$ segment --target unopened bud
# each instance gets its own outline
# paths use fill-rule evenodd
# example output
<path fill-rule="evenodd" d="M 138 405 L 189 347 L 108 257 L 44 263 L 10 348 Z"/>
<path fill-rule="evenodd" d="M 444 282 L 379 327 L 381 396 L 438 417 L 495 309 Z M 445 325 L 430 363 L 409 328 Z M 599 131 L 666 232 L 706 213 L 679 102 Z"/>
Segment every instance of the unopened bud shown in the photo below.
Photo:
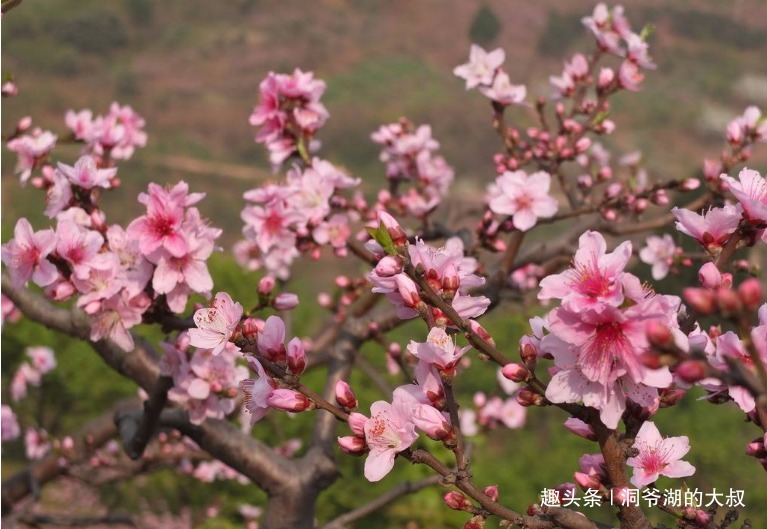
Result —
<path fill-rule="evenodd" d="M 748 444 L 745 451 L 746 455 L 758 458 L 763 458 L 767 457 L 767 450 L 764 444 L 763 438 L 760 437 Z"/>
<path fill-rule="evenodd" d="M 401 257 L 387 255 L 382 258 L 376 266 L 375 269 L 376 274 L 381 277 L 390 277 L 402 272 L 403 266 L 403 261 Z"/>
<path fill-rule="evenodd" d="M 258 288 L 258 294 L 265 296 L 271 294 L 271 293 L 275 286 L 276 282 L 274 278 L 270 276 L 265 276 L 259 281 Z"/>
<path fill-rule="evenodd" d="M 270 407 L 284 411 L 291 412 L 299 412 L 307 410 L 312 406 L 312 402 L 305 395 L 289 389 L 274 389 L 266 401 Z"/>
<path fill-rule="evenodd" d="M 597 477 L 592 475 L 580 472 L 574 472 L 574 478 L 577 484 L 585 491 L 592 489 L 597 490 L 600 488 L 601 484 Z"/>
<path fill-rule="evenodd" d="M 521 405 L 525 407 L 534 406 L 538 406 L 542 405 L 543 401 L 543 397 L 542 396 L 527 388 L 521 388 L 517 393 L 515 397 L 517 402 Z"/>
<path fill-rule="evenodd" d="M 519 364 L 515 363 L 509 363 L 503 367 L 501 371 L 503 376 L 508 379 L 514 382 L 520 383 L 528 381 L 530 378 L 530 374 L 529 370 L 525 367 Z"/>
<path fill-rule="evenodd" d="M 353 391 L 347 382 L 340 380 L 336 383 L 335 390 L 335 394 L 336 402 L 342 407 L 348 409 L 353 409 L 357 407 L 358 403 Z"/>
<path fill-rule="evenodd" d="M 403 299 L 404 305 L 409 308 L 414 308 L 422 301 L 419 295 L 417 286 L 412 279 L 403 274 L 398 274 L 395 278 L 395 282 L 399 293 Z"/>
<path fill-rule="evenodd" d="M 738 289 L 738 294 L 743 305 L 747 309 L 752 310 L 758 308 L 762 301 L 762 289 L 760 281 L 755 278 L 749 278 L 742 282 Z"/>
<path fill-rule="evenodd" d="M 448 507 L 454 510 L 463 511 L 472 511 L 473 507 L 470 501 L 461 493 L 457 491 L 449 491 L 443 496 L 443 500 Z"/>
<path fill-rule="evenodd" d="M 665 348 L 671 346 L 673 343 L 673 337 L 668 326 L 657 320 L 652 320 L 647 323 L 646 330 L 647 338 L 651 345 L 660 348 Z"/>
<path fill-rule="evenodd" d="M 590 441 L 596 441 L 597 439 L 596 435 L 590 425 L 579 419 L 572 417 L 567 419 L 564 423 L 565 428 L 572 433 Z"/>
<path fill-rule="evenodd" d="M 338 442 L 341 449 L 346 454 L 357 456 L 362 455 L 367 452 L 368 448 L 364 439 L 356 436 L 344 436 L 342 437 L 338 437 Z"/>
<path fill-rule="evenodd" d="M 241 329 L 242 335 L 246 338 L 251 338 L 255 337 L 258 333 L 262 331 L 264 327 L 264 321 L 252 318 L 246 318 L 242 324 Z"/>
<path fill-rule="evenodd" d="M 393 216 L 383 210 L 379 210 L 378 215 L 378 220 L 387 230 L 395 247 L 400 246 L 404 246 L 407 242 L 407 238 L 403 229 Z"/>
<path fill-rule="evenodd" d="M 699 381 L 706 376 L 706 368 L 703 363 L 697 360 L 685 360 L 677 366 L 674 372 L 682 381 L 691 384 Z"/>
<path fill-rule="evenodd" d="M 297 295 L 292 293 L 281 293 L 274 298 L 272 302 L 273 308 L 279 311 L 285 311 L 294 309 L 299 303 L 299 299 Z"/>
<path fill-rule="evenodd" d="M 734 314 L 740 311 L 742 307 L 741 299 L 737 293 L 725 287 L 721 287 L 716 290 L 716 296 L 719 308 L 724 315 L 729 315 Z"/>
<path fill-rule="evenodd" d="M 499 498 L 499 494 L 498 487 L 497 485 L 491 485 L 493 486 L 489 486 L 484 489 L 484 493 L 493 500 L 497 502 Z"/>
<path fill-rule="evenodd" d="M 598 81 L 598 88 L 601 90 L 605 90 L 613 81 L 615 77 L 615 72 L 610 68 L 603 67 L 600 70 Z"/>
<path fill-rule="evenodd" d="M 688 178 L 682 182 L 680 186 L 680 190 L 685 191 L 689 191 L 697 189 L 700 187 L 700 180 L 696 178 Z"/>
<path fill-rule="evenodd" d="M 700 284 L 705 288 L 716 288 L 720 286 L 722 282 L 722 275 L 715 264 L 711 262 L 707 262 L 699 270 L 698 276 Z"/>
<path fill-rule="evenodd" d="M 349 414 L 348 422 L 349 426 L 352 431 L 356 436 L 365 438 L 364 427 L 369 418 L 357 412 L 353 412 Z"/>
<path fill-rule="evenodd" d="M 468 521 L 464 524 L 463 529 L 483 529 L 485 522 L 485 517 L 480 515 L 474 516 Z"/>
<path fill-rule="evenodd" d="M 706 289 L 688 287 L 683 289 L 682 294 L 686 302 L 698 313 L 704 315 L 708 315 L 713 313 L 716 307 L 716 295 L 713 291 Z"/>
<path fill-rule="evenodd" d="M 295 375 L 299 375 L 305 370 L 306 364 L 306 356 L 301 338 L 295 337 L 287 344 L 287 366 L 289 372 Z"/>

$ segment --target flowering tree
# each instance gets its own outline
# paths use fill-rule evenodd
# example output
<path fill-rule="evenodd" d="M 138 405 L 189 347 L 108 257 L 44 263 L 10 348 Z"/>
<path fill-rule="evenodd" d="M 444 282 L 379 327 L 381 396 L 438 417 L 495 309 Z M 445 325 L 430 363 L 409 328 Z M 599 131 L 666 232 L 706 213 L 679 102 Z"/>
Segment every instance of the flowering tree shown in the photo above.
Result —
<path fill-rule="evenodd" d="M 120 188 L 119 166 L 148 142 L 144 120 L 132 108 L 115 103 L 102 116 L 86 110 L 66 114 L 67 136 L 36 128 L 23 119 L 7 140 L 21 181 L 45 191 L 45 213 L 53 225 L 37 229 L 22 217 L 2 249 L 3 322 L 7 325 L 21 315 L 89 344 L 105 363 L 141 388 L 142 405 L 123 403 L 77 433 L 57 440 L 30 425 L 23 432 L 29 468 L 3 482 L 3 513 L 12 518 L 20 501 L 46 483 L 81 467 L 110 467 L 117 457 L 104 447 L 115 437 L 131 459 L 145 458 L 155 444 L 179 456 L 162 461 L 203 480 L 238 479 L 264 489 L 268 496 L 261 524 L 268 528 L 343 527 L 408 493 L 438 483 L 448 488 L 443 503 L 466 514 L 465 528 L 479 528 L 492 518 L 505 527 L 589 529 L 649 529 L 648 509 L 664 511 L 681 527 L 712 529 L 731 527 L 739 511 L 661 493 L 655 485 L 660 476 L 679 479 L 696 473 L 685 457 L 691 448 L 687 436 L 664 437 L 653 422 L 654 415 L 669 413 L 691 387 L 701 386 L 712 402 L 728 402 L 754 425 L 755 439 L 745 450 L 767 468 L 767 305 L 763 306 L 761 285 L 736 252 L 767 240 L 767 183 L 758 171 L 743 167 L 756 143 L 767 142 L 767 123 L 753 106 L 726 126 L 727 147 L 717 159 L 705 159 L 701 177 L 651 182 L 637 155 L 624 156 L 617 166 L 597 139 L 615 131 L 610 98 L 641 89 L 645 71 L 653 68 L 645 30 L 635 33 L 621 8 L 599 5 L 582 22 L 596 41 L 590 54 L 575 54 L 551 81 L 555 95 L 531 100 L 524 85 L 511 83 L 502 48 L 488 52 L 475 45 L 454 73 L 489 101 L 500 145 L 481 214 L 467 225 L 446 225 L 435 218 L 455 176 L 429 126 L 406 120 L 383 125 L 370 136 L 380 147 L 388 185 L 366 200 L 358 180 L 321 156 L 318 134 L 330 115 L 321 100 L 326 86 L 310 72 L 271 73 L 261 82 L 259 100 L 249 120 L 277 173 L 285 169 L 284 179 L 248 190 L 242 212 L 243 238 L 233 250 L 242 267 L 264 274 L 241 288 L 259 292 L 255 307 L 240 304 L 241 293 L 218 291 L 206 264 L 221 233 L 194 207 L 205 197 L 182 182 L 168 188 L 152 183 L 138 198 L 145 212 L 124 227 L 110 222 L 100 203 L 101 195 Z M 470 438 L 483 429 L 522 426 L 528 408 L 559 407 L 566 431 L 595 443 L 593 452 L 571 463 L 574 483 L 550 483 L 537 498 L 506 498 L 496 485 L 478 482 L 472 475 Z M 331 312 L 328 324 L 312 339 L 292 336 L 285 315 L 300 303 L 287 289 L 294 260 L 324 254 L 362 262 L 364 274 L 336 277 L 336 295 L 320 295 L 319 304 Z M 313 509 L 320 493 L 339 477 L 337 457 L 363 456 L 365 479 L 378 482 L 403 460 L 431 468 L 432 477 L 400 486 L 338 518 L 318 523 Z M 314 429 L 300 457 L 296 446 L 272 447 L 250 435 L 272 413 L 314 414 Z M 359 350 L 367 341 L 379 344 L 390 368 L 405 383 L 396 387 L 372 373 L 384 393 L 379 401 L 361 404 L 349 380 L 352 369 L 369 367 Z M 497 343 L 481 322 L 488 311 L 508 311 L 535 298 L 550 310 L 530 320 L 530 332 L 516 344 Z M 54 350 L 30 346 L 9 387 L 13 404 L 57 365 Z M 497 372 L 507 396 L 462 401 L 457 389 L 472 359 Z M 643 238 L 638 255 L 657 281 L 688 266 L 699 270 L 697 282 L 683 288 L 681 297 L 655 291 L 627 269 Z M 2 441 L 20 438 L 23 430 L 11 404 L 2 406 Z M 71 165 L 53 158 L 60 141 L 82 143 L 82 155 Z M 389 338 L 391 332 L 413 318 L 424 323 L 404 347 Z M 544 224 L 559 224 L 558 237 L 537 243 L 527 235 Z M 167 338 L 156 344 L 134 334 L 142 326 L 158 326 Z M 668 231 L 676 229 L 701 247 L 696 253 L 677 247 Z M 655 500 L 646 509 L 631 498 L 636 494 Z M 587 506 L 603 505 L 591 519 L 580 511 Z M 196 294 L 212 299 L 203 307 L 189 302 Z M 321 384 L 303 376 L 313 371 L 325 373 Z M 16 86 L 7 83 L 2 94 L 14 95 Z"/>

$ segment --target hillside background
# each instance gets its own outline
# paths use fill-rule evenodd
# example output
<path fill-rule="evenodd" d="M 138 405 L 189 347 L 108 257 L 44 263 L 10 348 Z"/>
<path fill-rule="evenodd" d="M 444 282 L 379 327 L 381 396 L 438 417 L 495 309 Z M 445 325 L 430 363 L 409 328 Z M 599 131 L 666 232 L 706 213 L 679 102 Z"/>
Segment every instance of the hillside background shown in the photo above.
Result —
<path fill-rule="evenodd" d="M 2 20 L 2 76 L 13 75 L 21 94 L 2 101 L 2 130 L 5 137 L 19 118 L 31 114 L 37 126 L 64 134 L 64 113 L 70 109 L 104 112 L 113 100 L 133 106 L 147 121 L 149 144 L 118 170 L 124 189 L 104 198 L 111 221 L 124 222 L 139 215 L 142 209 L 134 197 L 151 181 L 170 184 L 184 178 L 194 190 L 209 193 L 199 209 L 225 231 L 222 244 L 228 248 L 239 236 L 242 192 L 277 176 L 271 172 L 264 149 L 254 143 L 248 117 L 257 100 L 259 81 L 270 71 L 312 70 L 329 85 L 324 99 L 332 117 L 318 135 L 323 143 L 321 155 L 358 176 L 370 194 L 384 176 L 370 132 L 405 115 L 416 123 L 430 123 L 446 159 L 457 169 L 454 194 L 464 200 L 480 199 L 494 174 L 491 156 L 499 150 L 487 101 L 452 75 L 452 68 L 466 61 L 472 33 L 488 48 L 503 46 L 507 56 L 505 67 L 514 82 L 526 84 L 533 95 L 549 95 L 548 75 L 560 74 L 563 60 L 577 51 L 589 52 L 594 44 L 579 23 L 596 2 L 577 0 L 498 1 L 438 0 L 278 0 L 217 2 L 194 0 L 26 0 Z M 723 146 L 725 124 L 751 103 L 767 107 L 767 2 L 758 0 L 623 1 L 634 29 L 652 22 L 651 52 L 659 68 L 647 74 L 642 93 L 614 97 L 613 117 L 619 129 L 603 142 L 620 154 L 641 148 L 652 177 L 662 179 L 699 174 L 703 156 L 716 157 Z M 703 489 L 743 488 L 754 527 L 767 527 L 767 479 L 742 449 L 756 432 L 729 407 L 704 405 L 691 395 L 682 402 L 685 412 L 660 416 L 661 430 L 675 436 L 689 431 L 700 478 L 690 483 Z M 484 481 L 498 483 L 515 505 L 533 500 L 542 487 L 572 479 L 578 456 L 593 446 L 562 434 L 560 413 L 545 410 L 531 414 L 528 432 L 496 432 L 478 449 L 476 473 Z M 24 344 L 50 343 L 56 347 L 62 366 L 46 391 L 52 411 L 37 417 L 53 432 L 67 432 L 102 409 L 101 403 L 134 392 L 118 376 L 89 361 L 89 351 L 26 322 L 7 329 L 3 336 L 3 385 L 21 360 Z M 116 485 L 104 489 L 109 504 L 123 510 L 201 505 L 212 500 L 222 506 L 222 517 L 213 523 L 197 513 L 197 523 L 219 528 L 226 518 L 237 527 L 236 502 L 258 503 L 251 490 L 235 484 L 217 485 L 213 496 L 206 487 L 162 472 L 145 484 L 163 501 L 146 506 L 134 490 Z M 428 490 L 360 523 L 359 527 L 457 528 L 464 520 L 441 508 L 437 489 Z M 324 521 L 385 490 L 397 482 L 424 474 L 405 464 L 378 486 L 361 481 L 361 460 L 347 460 L 344 476 L 324 497 L 318 514 Z M 2 149 L 2 213 L 3 241 L 20 215 L 28 216 L 35 226 L 45 226 L 39 190 L 19 187 L 12 154 Z M 250 296 L 256 282 L 221 255 L 211 263 L 218 286 Z M 493 315 L 489 324 L 499 342 L 512 345 L 524 330 L 525 315 Z M 316 270 L 298 265 L 296 289 L 310 302 L 316 294 Z M 311 304 L 295 317 L 297 333 L 310 333 L 323 323 Z M 462 389 L 467 393 L 494 386 L 493 377 L 477 370 Z M 22 452 L 17 445 L 4 452 L 3 477 L 19 467 Z M 532 470 L 526 458 L 509 458 L 511 453 L 550 457 L 550 462 Z M 78 156 L 79 146 L 61 146 L 56 157 L 71 164 Z M 752 166 L 767 170 L 767 148 L 756 148 Z M 279 427 L 284 438 L 301 431 L 300 420 Z M 330 278 L 336 270 L 328 266 L 317 273 Z M 498 23 L 497 36 L 488 29 L 488 19 Z M 503 457 L 505 471 L 499 477 L 496 462 Z M 272 431 L 255 431 L 266 438 Z"/>

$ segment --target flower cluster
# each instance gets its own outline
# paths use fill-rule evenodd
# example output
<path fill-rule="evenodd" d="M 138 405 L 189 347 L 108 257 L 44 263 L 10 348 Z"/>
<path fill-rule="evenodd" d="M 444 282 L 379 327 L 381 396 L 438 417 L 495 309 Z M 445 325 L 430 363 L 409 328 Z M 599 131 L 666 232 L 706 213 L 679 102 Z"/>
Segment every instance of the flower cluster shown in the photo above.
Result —
<path fill-rule="evenodd" d="M 258 129 L 255 141 L 265 144 L 270 153 L 270 162 L 275 166 L 279 166 L 292 155 L 298 153 L 305 156 L 314 146 L 311 141 L 318 129 L 322 127 L 330 115 L 320 100 L 326 88 L 326 84 L 322 81 L 314 78 L 314 74 L 297 69 L 291 74 L 276 74 L 272 72 L 260 83 L 260 100 L 250 117 L 249 123 Z"/>
<path fill-rule="evenodd" d="M 539 299 L 560 299 L 562 304 L 548 314 L 549 333 L 540 341 L 540 350 L 553 356 L 556 365 L 545 395 L 552 402 L 581 402 L 599 410 L 601 421 L 610 428 L 615 428 L 626 408 L 626 401 L 630 400 L 643 407 L 654 408 L 658 403 L 658 388 L 666 388 L 672 384 L 672 376 L 667 367 L 653 369 L 645 366 L 641 359 L 649 349 L 646 331 L 649 323 L 656 322 L 671 328 L 677 328 L 676 315 L 680 302 L 679 298 L 654 294 L 644 289 L 638 278 L 624 271 L 631 254 L 631 242 L 624 242 L 611 253 L 607 253 L 604 238 L 597 232 L 587 232 L 581 236 L 571 269 L 542 279 Z"/>
<path fill-rule="evenodd" d="M 383 147 L 379 158 L 386 165 L 386 174 L 391 184 L 391 190 L 379 192 L 378 207 L 385 209 L 402 210 L 415 217 L 424 217 L 436 208 L 445 196 L 454 177 L 454 171 L 442 156 L 436 154 L 440 145 L 432 136 L 432 131 L 430 125 L 421 125 L 417 127 L 403 117 L 399 122 L 383 125 L 371 135 L 371 139 Z M 400 192 L 399 187 L 404 181 L 413 184 L 404 194 Z"/>
<path fill-rule="evenodd" d="M 468 63 L 456 67 L 453 72 L 457 76 L 466 80 L 466 90 L 479 87 L 479 91 L 495 103 L 505 106 L 515 104 L 522 104 L 526 98 L 527 90 L 525 86 L 512 84 L 508 75 L 501 67 L 505 59 L 505 51 L 499 48 L 491 52 L 487 52 L 477 44 L 472 44 Z"/>
<path fill-rule="evenodd" d="M 20 180 L 22 185 L 26 184 L 30 177 L 33 170 L 43 165 L 47 159 L 47 157 L 56 144 L 57 136 L 50 131 L 46 131 L 36 128 L 29 134 L 22 134 L 8 141 L 7 146 L 10 151 L 14 152 L 18 155 L 18 159 L 15 170 L 20 176 Z"/>
<path fill-rule="evenodd" d="M 12 378 L 10 388 L 11 400 L 18 401 L 27 396 L 27 385 L 39 386 L 41 382 L 41 377 L 50 372 L 55 368 L 57 364 L 54 352 L 51 348 L 43 346 L 27 347 L 26 354 L 30 361 L 22 363 Z"/>
<path fill-rule="evenodd" d="M 302 171 L 297 167 L 289 171 L 284 185 L 268 184 L 248 191 L 243 195 L 250 204 L 243 209 L 241 216 L 245 224 L 243 231 L 245 239 L 236 245 L 235 254 L 241 264 L 252 271 L 264 266 L 270 275 L 285 279 L 289 276 L 289 267 L 301 251 L 308 252 L 315 257 L 319 257 L 320 246 L 328 246 L 338 255 L 346 255 L 346 243 L 351 233 L 350 222 L 358 218 L 356 206 L 337 194 L 338 190 L 347 189 L 357 186 L 359 182 L 328 162 L 315 158 L 311 165 Z"/>
<path fill-rule="evenodd" d="M 194 343 L 187 333 L 183 333 L 172 343 L 162 343 L 165 353 L 162 364 L 162 373 L 173 378 L 173 386 L 168 394 L 169 398 L 183 406 L 189 413 L 190 423 L 200 424 L 207 418 L 223 418 L 234 411 L 240 381 L 244 380 L 249 375 L 246 367 L 235 363 L 238 357 L 238 350 L 233 344 L 229 344 L 218 352 L 210 349 L 198 348 L 192 353 L 189 345 Z"/>
<path fill-rule="evenodd" d="M 442 248 L 434 248 L 419 239 L 407 249 L 411 264 L 416 268 L 423 267 L 424 277 L 436 294 L 451 297 L 452 307 L 464 318 L 476 318 L 485 312 L 490 303 L 489 299 L 483 296 L 472 296 L 467 293 L 467 289 L 483 285 L 486 279 L 475 274 L 477 263 L 475 259 L 465 256 L 463 244 L 459 238 L 454 237 L 447 240 Z M 398 256 L 383 256 L 383 250 L 374 243 L 368 244 L 381 259 L 368 276 L 373 285 L 373 292 L 385 294 L 396 307 L 398 317 L 405 319 L 412 318 L 418 315 L 420 310 L 426 310 L 417 285 L 403 270 L 403 259 Z M 448 321 L 445 316 L 438 308 L 430 307 L 436 321 Z M 396 222 L 393 218 L 384 212 L 378 212 L 382 223 Z"/>
<path fill-rule="evenodd" d="M 71 131 L 74 139 L 85 142 L 84 153 L 93 155 L 100 159 L 126 160 L 131 158 L 137 147 L 144 147 L 147 142 L 147 135 L 144 129 L 145 121 L 128 105 L 121 106 L 118 102 L 112 102 L 107 114 L 94 116 L 91 110 L 87 109 L 76 112 L 71 110 L 67 112 L 65 119 L 67 128 Z"/>

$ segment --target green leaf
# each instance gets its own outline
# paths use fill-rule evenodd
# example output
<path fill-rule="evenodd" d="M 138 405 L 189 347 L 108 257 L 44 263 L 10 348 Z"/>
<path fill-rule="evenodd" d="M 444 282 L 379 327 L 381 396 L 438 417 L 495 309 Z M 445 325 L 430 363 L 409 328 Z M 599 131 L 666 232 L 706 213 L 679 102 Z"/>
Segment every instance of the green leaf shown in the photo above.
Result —
<path fill-rule="evenodd" d="M 379 243 L 388 255 L 397 255 L 397 252 L 390 234 L 387 229 L 383 224 L 379 224 L 377 228 L 366 227 L 366 230 L 374 240 Z"/>

